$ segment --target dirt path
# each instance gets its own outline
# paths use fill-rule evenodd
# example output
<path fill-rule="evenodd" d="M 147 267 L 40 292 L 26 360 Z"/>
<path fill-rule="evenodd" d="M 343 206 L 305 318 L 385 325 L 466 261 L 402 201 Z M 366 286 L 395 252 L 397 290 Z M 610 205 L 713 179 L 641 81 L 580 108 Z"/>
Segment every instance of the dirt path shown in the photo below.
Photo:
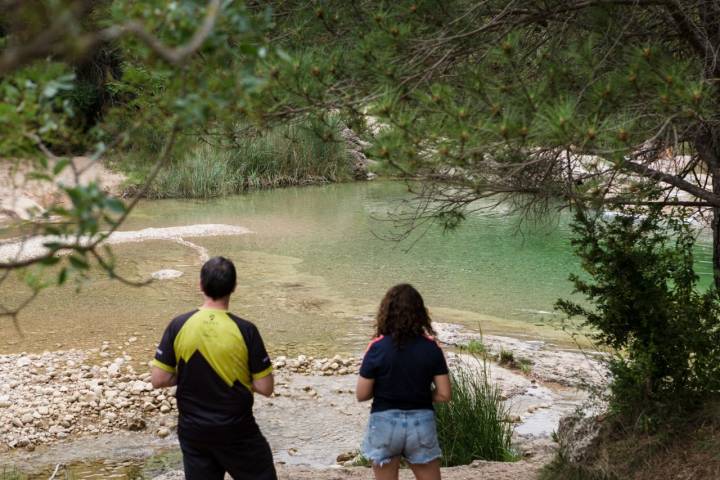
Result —
<path fill-rule="evenodd" d="M 532 461 L 522 461 L 511 463 L 490 462 L 478 461 L 468 466 L 442 469 L 442 479 L 447 480 L 478 480 L 482 479 L 503 480 L 537 480 L 539 471 L 547 458 L 538 458 Z M 302 467 L 277 465 L 279 480 L 334 480 L 357 479 L 374 479 L 370 469 L 361 467 L 347 468 L 317 469 Z M 169 472 L 153 480 L 184 480 L 183 471 Z M 400 480 L 410 480 L 414 478 L 409 470 L 401 470 Z"/>

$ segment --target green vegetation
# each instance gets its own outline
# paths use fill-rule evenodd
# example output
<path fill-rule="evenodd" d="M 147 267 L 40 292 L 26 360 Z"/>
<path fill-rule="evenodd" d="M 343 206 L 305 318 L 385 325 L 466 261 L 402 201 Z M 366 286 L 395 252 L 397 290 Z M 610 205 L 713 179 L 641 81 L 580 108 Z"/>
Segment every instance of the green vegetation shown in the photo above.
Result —
<path fill-rule="evenodd" d="M 502 365 L 507 365 L 514 364 L 515 362 L 515 357 L 512 351 L 501 349 L 501 350 L 498 356 L 498 362 Z"/>
<path fill-rule="evenodd" d="M 497 357 L 498 363 L 503 366 L 510 368 L 517 369 L 521 370 L 524 374 L 530 374 L 532 367 L 532 361 L 526 358 L 516 357 L 514 353 L 505 349 L 501 349 Z"/>
<path fill-rule="evenodd" d="M 2 466 L 0 469 L 0 480 L 25 480 L 27 477 L 23 474 L 13 467 Z"/>
<path fill-rule="evenodd" d="M 583 454 L 582 462 L 570 462 L 562 447 L 578 439 L 560 437 L 560 454 L 545 470 L 544 478 L 558 480 L 591 479 L 640 479 L 673 478 L 716 479 L 720 468 L 718 422 L 720 387 L 720 307 L 717 290 L 700 291 L 693 263 L 694 232 L 685 222 L 660 217 L 657 210 L 627 211 L 609 220 L 579 209 L 573 226 L 576 236 L 572 243 L 587 275 L 571 277 L 577 291 L 586 296 L 589 307 L 561 299 L 556 307 L 569 316 L 579 316 L 595 332 L 594 339 L 601 348 L 614 352 L 607 362 L 612 375 L 609 387 L 609 412 L 600 425 L 598 437 Z"/>
<path fill-rule="evenodd" d="M 463 351 L 475 356 L 484 356 L 488 353 L 486 347 L 481 339 L 471 339 L 466 345 L 462 345 L 458 348 Z"/>
<path fill-rule="evenodd" d="M 466 465 L 477 459 L 500 461 L 512 461 L 517 458 L 511 447 L 513 426 L 508 420 L 508 410 L 503 401 L 499 389 L 489 381 L 486 360 L 477 358 L 476 365 L 455 369 L 451 374 L 453 393 L 452 403 L 436 405 L 437 430 L 441 448 L 443 452 L 442 465 L 447 466 Z"/>
<path fill-rule="evenodd" d="M 189 149 L 185 154 L 162 170 L 146 195 L 152 198 L 178 197 L 187 198 L 207 198 L 232 194 L 255 189 L 351 180 L 350 165 L 346 143 L 340 136 L 340 122 L 334 121 L 328 126 L 306 121 L 301 123 L 276 127 L 266 132 L 259 132 L 249 128 L 230 145 L 215 146 L 208 143 L 202 143 Z M 128 171 L 136 189 L 142 188 L 148 171 L 148 163 L 137 158 L 143 153 L 135 152 L 131 159 L 121 159 L 118 163 L 121 168 Z"/>
<path fill-rule="evenodd" d="M 699 291 L 693 263 L 694 234 L 688 224 L 678 221 L 661 219 L 656 211 L 630 212 L 607 221 L 579 210 L 573 228 L 576 234 L 573 244 L 588 277 L 571 276 L 576 290 L 585 295 L 592 309 L 566 300 L 557 302 L 557 308 L 569 316 L 579 316 L 595 331 L 594 340 L 602 347 L 612 349 L 615 353 L 608 364 L 612 375 L 610 405 L 611 411 L 641 425 L 652 425 L 670 414 L 681 414 L 699 407 L 708 398 L 720 392 L 720 305 L 715 288 L 703 293 Z"/>

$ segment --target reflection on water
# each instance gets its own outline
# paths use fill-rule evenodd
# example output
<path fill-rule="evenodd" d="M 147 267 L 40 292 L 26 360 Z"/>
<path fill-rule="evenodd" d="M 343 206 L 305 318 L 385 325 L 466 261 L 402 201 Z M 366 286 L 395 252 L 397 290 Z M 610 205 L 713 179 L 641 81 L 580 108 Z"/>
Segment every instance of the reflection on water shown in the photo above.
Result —
<path fill-rule="evenodd" d="M 268 191 L 210 201 L 167 200 L 143 202 L 124 226 L 124 230 L 209 223 L 237 225 L 251 229 L 255 234 L 232 237 L 195 238 L 192 242 L 208 249 L 210 254 L 230 256 L 238 265 L 239 285 L 231 309 L 257 323 L 274 353 L 311 354 L 353 353 L 360 350 L 371 334 L 372 315 L 385 289 L 398 282 L 410 282 L 419 287 L 437 320 L 465 323 L 473 327 L 480 325 L 488 331 L 551 337 L 557 334 L 549 325 L 557 320 L 552 308 L 557 298 L 570 296 L 569 273 L 578 271 L 578 264 L 571 251 L 565 215 L 542 228 L 517 235 L 518 216 L 507 212 L 472 215 L 459 231 L 445 236 L 439 228 L 430 229 L 412 245 L 377 239 L 390 231 L 392 225 L 372 219 L 396 207 L 407 195 L 404 185 L 387 181 Z M 34 351 L 73 347 L 98 347 L 102 340 L 110 340 L 117 352 L 126 351 L 141 359 L 147 358 L 169 319 L 198 305 L 197 279 L 200 263 L 196 251 L 171 242 L 157 240 L 114 246 L 122 274 L 135 278 L 146 278 L 159 269 L 174 269 L 184 275 L 137 289 L 100 277 L 82 285 L 81 295 L 75 292 L 75 285 L 46 291 L 21 317 L 25 337 L 21 337 L 6 323 L 0 324 L 0 352 Z M 708 279 L 710 250 L 702 241 L 698 248 L 700 275 Z M 18 283 L 3 285 L 2 299 L 18 299 L 22 290 Z M 131 335 L 139 338 L 135 343 L 126 342 Z"/>

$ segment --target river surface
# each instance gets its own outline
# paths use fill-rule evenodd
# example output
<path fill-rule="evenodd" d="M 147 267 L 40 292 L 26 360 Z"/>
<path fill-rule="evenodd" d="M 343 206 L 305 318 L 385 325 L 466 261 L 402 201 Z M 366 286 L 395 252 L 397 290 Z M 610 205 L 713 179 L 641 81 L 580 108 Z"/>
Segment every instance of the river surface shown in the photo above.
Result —
<path fill-rule="evenodd" d="M 203 248 L 210 255 L 224 255 L 236 261 L 240 283 L 230 308 L 258 325 L 274 355 L 359 353 L 372 334 L 372 317 L 385 289 L 399 282 L 412 282 L 423 294 L 435 320 L 463 324 L 489 332 L 544 339 L 560 343 L 570 341 L 556 328 L 561 318 L 553 313 L 553 304 L 559 297 L 569 297 L 572 289 L 567 276 L 580 268 L 572 253 L 567 215 L 559 215 L 540 226 L 518 228 L 520 217 L 504 208 L 472 214 L 458 231 L 446 234 L 436 226 L 399 243 L 381 238 L 403 231 L 384 218 L 410 197 L 403 183 L 382 181 L 264 191 L 210 201 L 172 200 L 142 202 L 122 228 L 129 231 L 153 227 L 174 227 L 201 224 L 224 224 L 249 228 L 252 234 L 196 238 L 184 237 L 186 244 L 158 239 L 113 246 L 120 272 L 133 279 L 142 279 L 161 269 L 182 271 L 181 277 L 158 281 L 143 288 L 130 287 L 93 273 L 90 282 L 69 282 L 66 287 L 46 290 L 21 314 L 22 336 L 7 322 L 0 324 L 0 353 L 98 347 L 103 340 L 109 340 L 115 349 L 146 359 L 170 318 L 199 304 L 198 275 Z M 699 269 L 703 278 L 710 278 L 709 248 L 703 238 L 698 247 Z M 19 300 L 24 292 L 20 282 L 4 284 L 2 297 Z"/>

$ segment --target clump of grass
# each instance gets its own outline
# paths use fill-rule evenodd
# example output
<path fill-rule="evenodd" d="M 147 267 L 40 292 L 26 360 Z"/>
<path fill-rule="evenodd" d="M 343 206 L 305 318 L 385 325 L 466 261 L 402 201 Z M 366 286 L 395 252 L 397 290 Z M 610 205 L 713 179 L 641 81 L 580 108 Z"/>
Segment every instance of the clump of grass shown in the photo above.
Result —
<path fill-rule="evenodd" d="M 450 373 L 453 390 L 453 401 L 447 404 L 440 404 L 436 408 L 438 435 L 443 454 L 442 462 L 444 466 L 452 466 L 470 464 L 473 460 L 516 461 L 516 455 L 511 446 L 511 441 L 514 425 L 508 421 L 509 411 L 502 399 L 500 390 L 489 381 L 488 367 L 485 358 L 476 358 L 477 368 L 471 368 L 466 364 Z"/>
<path fill-rule="evenodd" d="M 196 144 L 183 145 L 185 154 L 176 159 L 160 173 L 146 195 L 152 198 L 209 198 L 240 193 L 248 190 L 298 185 L 317 184 L 350 180 L 352 176 L 346 142 L 340 135 L 341 124 L 337 121 L 326 123 L 307 121 L 281 126 L 262 132 L 247 127 L 230 142 L 222 145 Z M 135 158 L 118 161 L 117 165 L 127 173 L 132 184 L 141 185 L 149 170 L 146 164 Z"/>
<path fill-rule="evenodd" d="M 486 347 L 482 340 L 478 339 L 471 339 L 466 345 L 462 345 L 458 348 L 463 351 L 476 356 L 485 356 L 488 352 Z"/>
<path fill-rule="evenodd" d="M 4 466 L 0 466 L 0 480 L 24 480 L 28 478 L 14 467 Z"/>
<path fill-rule="evenodd" d="M 498 363 L 502 365 L 510 365 L 515 363 L 515 358 L 513 352 L 506 350 L 502 349 L 499 354 L 498 357 Z"/>
<path fill-rule="evenodd" d="M 523 373 L 528 374 L 530 373 L 532 366 L 532 361 L 526 358 L 519 357 L 515 357 L 514 352 L 502 349 L 499 353 L 497 358 L 500 365 L 505 366 L 509 368 L 518 369 L 522 371 Z"/>
<path fill-rule="evenodd" d="M 204 145 L 193 150 L 179 162 L 171 165 L 162 172 L 151 187 L 148 196 L 157 198 L 168 197 L 203 198 L 209 198 L 231 194 L 240 191 L 239 179 L 236 172 L 231 168 L 230 155 L 207 145 Z"/>
<path fill-rule="evenodd" d="M 532 368 L 532 361 L 528 359 L 524 358 L 520 358 L 518 361 L 518 367 L 524 374 L 528 374 L 531 372 Z"/>

